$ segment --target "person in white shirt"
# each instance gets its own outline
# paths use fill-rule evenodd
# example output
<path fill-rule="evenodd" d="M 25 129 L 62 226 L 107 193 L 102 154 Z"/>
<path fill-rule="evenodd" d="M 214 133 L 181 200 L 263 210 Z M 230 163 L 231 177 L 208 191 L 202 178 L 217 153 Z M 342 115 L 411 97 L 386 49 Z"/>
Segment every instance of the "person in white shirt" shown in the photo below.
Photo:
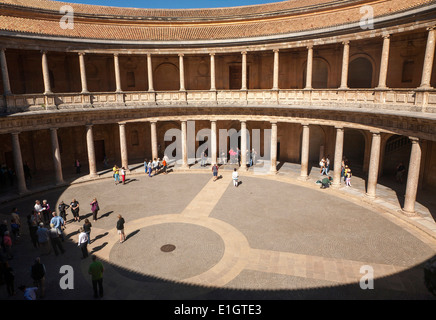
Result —
<path fill-rule="evenodd" d="M 159 166 L 159 162 L 155 157 L 152 163 L 152 166 L 154 171 L 154 175 L 158 174 L 157 173 L 157 171 Z"/>
<path fill-rule="evenodd" d="M 239 175 L 236 168 L 234 168 L 234 170 L 232 174 L 233 183 L 235 187 L 238 187 L 239 181 L 238 183 Z"/>
<path fill-rule="evenodd" d="M 83 257 L 81 258 L 84 259 L 88 257 L 87 243 L 88 245 L 88 237 L 83 228 L 80 228 L 79 231 L 78 245 L 80 248 L 82 252 Z"/>

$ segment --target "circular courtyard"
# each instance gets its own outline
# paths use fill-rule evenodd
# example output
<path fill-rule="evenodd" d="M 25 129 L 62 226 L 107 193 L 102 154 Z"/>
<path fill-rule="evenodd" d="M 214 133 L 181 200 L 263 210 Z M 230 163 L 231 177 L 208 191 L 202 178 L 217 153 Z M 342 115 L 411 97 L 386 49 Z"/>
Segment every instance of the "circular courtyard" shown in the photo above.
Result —
<path fill-rule="evenodd" d="M 405 221 L 332 189 L 319 189 L 318 185 L 252 174 L 242 175 L 237 189 L 231 182 L 230 171 L 221 170 L 222 178 L 214 182 L 211 174 L 203 172 L 187 173 L 175 172 L 150 178 L 144 174 L 129 174 L 125 185 L 116 185 L 112 179 L 102 179 L 58 188 L 39 194 L 34 194 L 1 206 L 1 213 L 8 213 L 14 205 L 20 209 L 22 224 L 22 238 L 13 248 L 15 256 L 10 262 L 16 273 L 16 285 L 31 284 L 29 268 L 39 251 L 32 247 L 24 217 L 32 210 L 34 200 L 47 199 L 53 209 L 62 199 L 67 204 L 75 197 L 80 203 L 81 223 L 71 221 L 72 215 L 68 209 L 65 247 L 67 253 L 57 256 L 53 253 L 40 257 L 47 269 L 46 299 L 80 299 L 92 297 L 91 279 L 87 272 L 91 259 L 83 259 L 77 246 L 78 230 L 83 224 L 83 218 L 88 218 L 92 224 L 90 251 L 103 261 L 105 268 L 104 279 L 105 299 L 373 299 L 433 299 L 423 284 L 423 264 L 435 255 L 435 239 L 419 231 Z M 71 265 L 74 271 L 74 289 L 66 290 L 60 288 L 59 283 L 63 275 L 59 272 L 61 265 Z M 126 220 L 125 228 L 127 240 L 121 244 L 115 228 L 119 214 Z M 90 204 L 95 196 L 100 204 L 99 219 L 93 223 Z M 361 279 L 368 275 L 368 269 L 373 273 L 373 289 L 361 289 Z M 21 293 L 9 299 L 22 299 Z"/>

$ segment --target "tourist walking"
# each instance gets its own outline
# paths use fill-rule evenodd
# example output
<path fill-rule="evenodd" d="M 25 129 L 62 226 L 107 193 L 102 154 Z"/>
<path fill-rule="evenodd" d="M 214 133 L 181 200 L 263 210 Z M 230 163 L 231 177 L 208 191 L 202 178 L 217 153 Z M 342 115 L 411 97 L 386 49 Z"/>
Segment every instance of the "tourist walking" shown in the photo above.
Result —
<path fill-rule="evenodd" d="M 324 175 L 325 171 L 325 161 L 324 157 L 320 160 L 319 164 L 320 168 L 320 171 L 321 175 Z"/>
<path fill-rule="evenodd" d="M 164 157 L 162 163 L 163 170 L 163 174 L 167 174 L 167 168 L 168 164 L 166 158 L 167 157 Z"/>
<path fill-rule="evenodd" d="M 329 157 L 331 156 L 328 155 L 325 160 L 326 174 L 328 177 L 330 166 L 330 161 Z"/>
<path fill-rule="evenodd" d="M 49 231 L 48 230 L 51 243 L 56 256 L 58 256 L 60 250 L 60 252 L 63 254 L 65 251 L 62 244 L 61 237 L 61 233 L 58 228 L 57 229 L 53 223 L 50 224 L 51 229 Z"/>
<path fill-rule="evenodd" d="M 204 149 L 201 153 L 201 167 L 204 167 L 206 163 L 206 159 L 205 152 Z"/>
<path fill-rule="evenodd" d="M 99 261 L 97 259 L 96 255 L 92 255 L 92 262 L 88 268 L 88 272 L 91 276 L 93 288 L 94 296 L 94 298 L 103 297 L 103 275 L 104 269 L 103 264 Z"/>
<path fill-rule="evenodd" d="M 237 187 L 238 187 L 239 183 L 238 178 L 239 180 L 239 175 L 236 168 L 234 168 L 234 170 L 232 174 L 232 178 L 234 186 Z"/>
<path fill-rule="evenodd" d="M 126 172 L 126 170 L 123 166 L 120 170 L 121 180 L 123 185 L 125 184 Z"/>
<path fill-rule="evenodd" d="M 116 165 L 114 165 L 113 170 L 113 176 L 115 183 L 116 186 L 119 182 L 120 181 L 119 176 L 119 167 Z"/>
<path fill-rule="evenodd" d="M 148 172 L 148 163 L 146 158 L 144 161 L 144 168 L 146 175 Z"/>
<path fill-rule="evenodd" d="M 63 202 L 65 201 L 61 201 L 61 202 L 58 206 L 59 215 L 62 217 L 65 222 L 67 221 L 66 216 L 67 216 L 66 211 L 66 210 L 70 208 L 71 207 Z"/>
<path fill-rule="evenodd" d="M 152 163 L 152 168 L 154 172 L 153 176 L 154 175 L 157 175 L 158 167 L 159 167 L 159 163 L 155 157 Z"/>
<path fill-rule="evenodd" d="M 80 222 L 80 217 L 79 212 L 80 208 L 79 206 L 79 202 L 74 198 L 70 204 L 70 208 L 74 218 L 74 221 Z"/>
<path fill-rule="evenodd" d="M 78 241 L 78 246 L 81 250 L 82 254 L 82 259 L 84 259 L 88 257 L 88 252 L 87 248 L 88 242 L 88 238 L 86 232 L 85 232 L 83 227 L 82 227 L 77 231 L 79 232 Z"/>
<path fill-rule="evenodd" d="M 31 268 L 31 276 L 33 280 L 34 284 L 34 286 L 38 288 L 39 298 L 43 298 L 45 294 L 45 282 L 46 270 L 45 265 L 41 263 L 40 257 L 37 257 L 34 262 L 34 263 Z"/>
<path fill-rule="evenodd" d="M 37 232 L 39 246 L 41 254 L 42 255 L 47 255 L 49 254 L 51 250 L 50 249 L 49 236 L 48 229 L 44 227 L 44 223 L 42 222 L 40 222 Z"/>
<path fill-rule="evenodd" d="M 96 222 L 97 220 L 98 211 L 100 210 L 98 202 L 96 198 L 95 197 L 91 203 L 90 202 L 91 208 L 91 209 L 93 216 L 93 221 Z"/>
<path fill-rule="evenodd" d="M 90 244 L 91 243 L 90 238 L 90 236 L 92 225 L 88 219 L 85 219 L 84 223 L 83 228 L 87 236 L 88 240 L 88 244 Z"/>
<path fill-rule="evenodd" d="M 216 181 L 218 177 L 218 165 L 215 163 L 212 167 L 213 177 L 213 181 Z"/>
<path fill-rule="evenodd" d="M 120 243 L 123 243 L 126 239 L 124 231 L 124 226 L 125 222 L 124 218 L 120 215 L 118 215 L 118 220 L 116 226 L 117 232 L 119 236 L 119 239 Z"/>

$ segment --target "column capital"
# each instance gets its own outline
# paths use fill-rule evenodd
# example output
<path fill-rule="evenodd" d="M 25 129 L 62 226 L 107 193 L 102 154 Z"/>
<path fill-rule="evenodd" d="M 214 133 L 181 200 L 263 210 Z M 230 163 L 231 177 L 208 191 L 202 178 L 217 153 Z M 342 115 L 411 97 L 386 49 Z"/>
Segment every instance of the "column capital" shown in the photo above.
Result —
<path fill-rule="evenodd" d="M 215 52 L 210 52 L 209 55 L 211 56 L 215 56 Z"/>
<path fill-rule="evenodd" d="M 180 57 L 184 57 L 184 53 L 179 53 L 178 56 Z"/>
<path fill-rule="evenodd" d="M 118 57 L 119 55 L 119 53 L 113 53 L 113 55 L 114 57 Z"/>
<path fill-rule="evenodd" d="M 277 125 L 277 121 L 270 121 L 270 122 L 272 126 L 276 126 Z"/>
<path fill-rule="evenodd" d="M 409 136 L 410 141 L 414 144 L 415 143 L 419 143 L 420 141 L 421 140 L 417 137 L 411 137 Z"/>
<path fill-rule="evenodd" d="M 382 133 L 380 131 L 372 130 L 370 130 L 370 133 L 373 135 L 379 135 Z"/>
<path fill-rule="evenodd" d="M 92 123 L 88 123 L 84 125 L 87 127 L 85 128 L 92 128 L 93 126 L 93 124 Z"/>
<path fill-rule="evenodd" d="M 56 127 L 52 127 L 51 126 L 50 131 L 56 131 L 60 128 Z"/>
<path fill-rule="evenodd" d="M 280 51 L 281 50 L 277 48 L 272 50 L 275 54 L 276 53 Z"/>
<path fill-rule="evenodd" d="M 47 54 L 48 51 L 46 49 L 42 49 L 41 51 L 40 49 L 40 53 L 45 54 Z"/>
<path fill-rule="evenodd" d="M 313 49 L 314 44 L 313 46 L 313 44 L 310 44 L 305 47 L 309 50 Z"/>
<path fill-rule="evenodd" d="M 22 132 L 20 131 L 15 131 L 10 133 L 12 134 L 10 135 L 17 136 Z"/>
<path fill-rule="evenodd" d="M 0 46 L 0 51 L 1 51 L 5 52 L 7 49 L 7 48 Z"/>
<path fill-rule="evenodd" d="M 247 53 L 247 51 L 242 51 L 241 53 L 242 55 L 246 55 Z"/>
<path fill-rule="evenodd" d="M 350 41 L 348 40 L 342 41 L 342 44 L 345 45 L 349 45 L 350 43 Z"/>
<path fill-rule="evenodd" d="M 78 52 L 78 55 L 81 56 L 85 56 L 86 53 L 84 52 Z"/>
<path fill-rule="evenodd" d="M 382 34 L 382 38 L 385 39 L 389 39 L 391 35 L 387 33 L 386 34 Z"/>
<path fill-rule="evenodd" d="M 147 53 L 146 55 L 149 57 L 151 57 L 152 53 Z"/>
<path fill-rule="evenodd" d="M 342 126 L 335 126 L 335 129 L 338 131 L 344 131 L 344 127 Z"/>
<path fill-rule="evenodd" d="M 428 31 L 432 31 L 436 30 L 436 25 L 432 25 L 434 26 L 427 27 L 426 30 Z"/>
<path fill-rule="evenodd" d="M 304 127 L 308 127 L 309 125 L 309 123 L 305 122 L 304 122 L 300 124 Z"/>

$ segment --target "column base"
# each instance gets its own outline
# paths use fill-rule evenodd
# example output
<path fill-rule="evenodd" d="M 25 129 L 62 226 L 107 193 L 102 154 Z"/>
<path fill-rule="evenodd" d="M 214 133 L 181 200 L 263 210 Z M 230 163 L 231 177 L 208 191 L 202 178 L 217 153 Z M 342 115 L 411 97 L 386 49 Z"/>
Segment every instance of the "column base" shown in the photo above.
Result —
<path fill-rule="evenodd" d="M 376 195 L 371 195 L 367 193 L 363 194 L 365 195 L 365 197 L 371 200 L 375 200 L 376 199 Z"/>
<path fill-rule="evenodd" d="M 412 212 L 404 210 L 404 208 L 401 209 L 397 211 L 404 215 L 408 217 L 418 217 L 419 215 L 414 211 Z"/>
<path fill-rule="evenodd" d="M 339 182 L 339 184 L 332 183 L 331 186 L 332 188 L 336 188 L 337 189 L 341 187 L 342 186 Z"/>
<path fill-rule="evenodd" d="M 90 179 L 94 179 L 99 177 L 100 176 L 96 173 L 91 173 L 93 174 L 89 174 L 88 177 Z"/>
<path fill-rule="evenodd" d="M 309 180 L 309 176 L 300 176 L 296 179 L 301 181 L 305 181 Z"/>

